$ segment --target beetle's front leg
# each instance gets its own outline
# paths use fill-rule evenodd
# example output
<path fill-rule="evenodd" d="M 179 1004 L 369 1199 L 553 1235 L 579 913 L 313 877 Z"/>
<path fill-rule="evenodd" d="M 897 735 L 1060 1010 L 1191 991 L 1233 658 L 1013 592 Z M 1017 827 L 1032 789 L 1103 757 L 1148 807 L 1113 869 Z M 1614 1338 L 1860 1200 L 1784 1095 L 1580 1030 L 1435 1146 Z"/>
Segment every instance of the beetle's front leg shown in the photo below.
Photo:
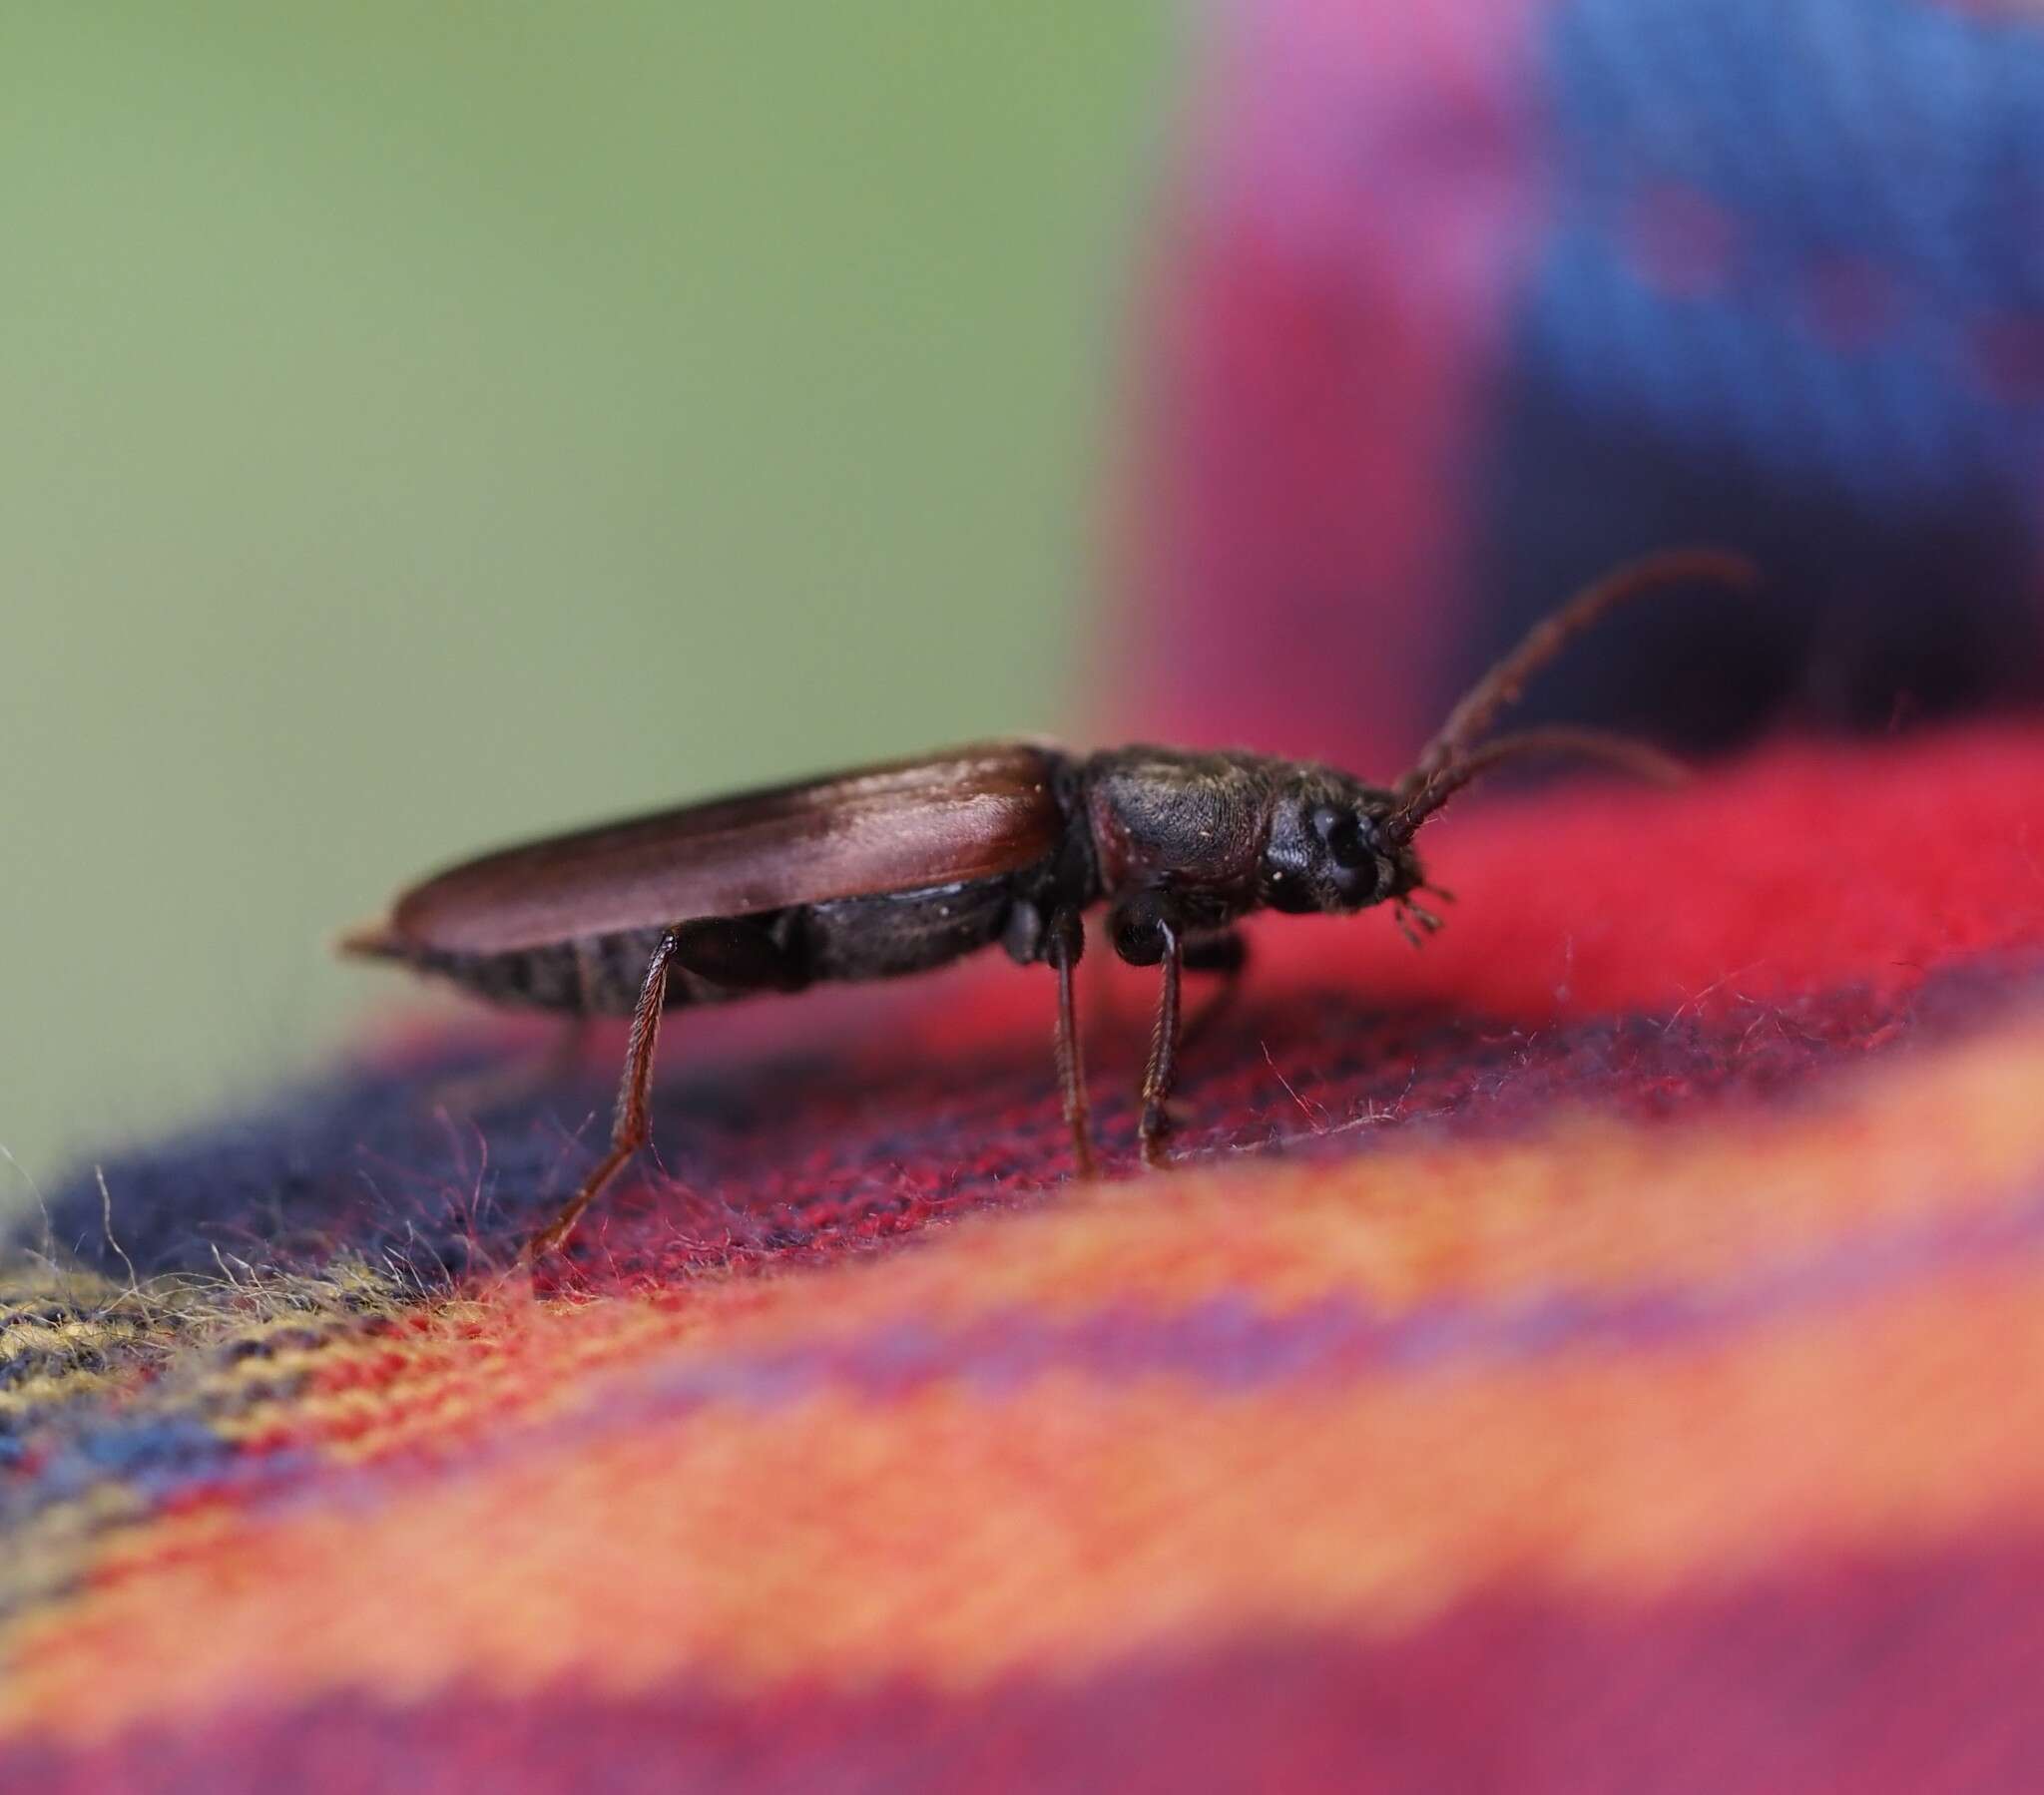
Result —
<path fill-rule="evenodd" d="M 1091 1140 L 1090 1115 L 1080 1039 L 1077 1025 L 1074 971 L 1084 951 L 1084 924 L 1077 911 L 1066 909 L 1053 914 L 1046 927 L 1043 950 L 1056 972 L 1058 983 L 1058 1011 L 1054 1054 L 1063 1114 L 1071 1134 L 1075 1175 L 1082 1180 L 1092 1179 L 1095 1170 Z"/>
<path fill-rule="evenodd" d="M 1169 924 L 1159 924 L 1166 948 L 1161 963 L 1160 998 L 1142 1092 L 1143 1109 L 1140 1123 L 1140 1144 L 1144 1165 L 1154 1169 L 1164 1165 L 1163 1140 L 1171 1125 L 1166 1106 L 1175 1076 L 1182 1029 L 1181 998 L 1182 947 L 1179 936 Z"/>
<path fill-rule="evenodd" d="M 1163 1141 L 1171 1126 L 1167 1104 L 1174 1080 L 1182 1033 L 1181 983 L 1185 956 L 1184 936 L 1166 904 L 1155 894 L 1147 894 L 1121 904 L 1109 919 L 1117 953 L 1133 965 L 1159 964 L 1161 975 L 1158 1009 L 1141 1093 L 1140 1149 L 1144 1165 L 1154 1169 L 1164 1165 Z"/>

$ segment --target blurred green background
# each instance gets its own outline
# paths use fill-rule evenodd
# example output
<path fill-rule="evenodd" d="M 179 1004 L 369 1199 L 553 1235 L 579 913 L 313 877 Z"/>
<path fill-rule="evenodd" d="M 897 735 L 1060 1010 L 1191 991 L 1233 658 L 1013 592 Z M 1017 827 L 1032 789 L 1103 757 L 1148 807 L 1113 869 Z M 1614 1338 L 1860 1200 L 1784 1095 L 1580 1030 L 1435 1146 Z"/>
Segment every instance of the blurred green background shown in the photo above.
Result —
<path fill-rule="evenodd" d="M 162 6 L 10 6 L 0 27 L 1 767 L 0 950 L 8 1021 L 0 1047 L 0 1204 L 91 1152 L 312 1064 L 364 1007 L 398 1001 L 390 976 L 331 964 L 321 941 L 431 864 L 508 837 L 753 780 L 991 731 L 1060 726 L 1086 695 L 1076 643 L 1099 594 L 1129 295 L 1141 262 L 1179 46 L 1162 3 L 796 5 Z"/>

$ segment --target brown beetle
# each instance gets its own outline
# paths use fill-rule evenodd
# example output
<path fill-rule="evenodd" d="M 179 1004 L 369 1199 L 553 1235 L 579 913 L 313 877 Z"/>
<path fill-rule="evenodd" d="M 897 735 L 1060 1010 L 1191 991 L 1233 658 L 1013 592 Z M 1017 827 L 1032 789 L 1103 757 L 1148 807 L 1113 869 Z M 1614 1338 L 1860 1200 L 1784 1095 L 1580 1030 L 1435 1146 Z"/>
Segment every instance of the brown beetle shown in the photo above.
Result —
<path fill-rule="evenodd" d="M 1425 884 L 1412 836 L 1457 790 L 1500 761 L 1537 751 L 1589 755 L 1655 777 L 1675 770 L 1655 749 L 1592 732 L 1549 728 L 1484 739 L 1497 715 L 1567 641 L 1617 605 L 1652 589 L 1705 579 L 1745 587 L 1755 575 L 1742 557 L 1700 548 L 1657 555 L 1618 569 L 1542 622 L 1464 697 L 1403 778 L 1383 789 L 1332 767 L 1254 754 L 1135 746 L 1075 756 L 1043 742 L 998 741 L 698 804 L 500 851 L 455 867 L 401 894 L 386 918 L 341 938 L 343 952 L 396 960 L 498 1002 L 633 1018 L 611 1147 L 528 1252 L 559 1247 L 586 1208 L 649 1137 L 648 1101 L 661 1015 L 669 1008 L 930 970 L 997 942 L 1019 963 L 1047 962 L 1058 974 L 1056 1069 L 1079 1175 L 1094 1169 L 1072 988 L 1087 907 L 1105 900 L 1111 943 L 1124 961 L 1162 968 L 1156 1027 L 1142 1087 L 1141 1148 L 1146 1163 L 1158 1164 L 1181 1030 L 1181 972 L 1239 970 L 1244 957 L 1236 922 L 1257 909 L 1344 914 L 1388 902 L 1404 927 L 1439 925 L 1412 897 Z"/>

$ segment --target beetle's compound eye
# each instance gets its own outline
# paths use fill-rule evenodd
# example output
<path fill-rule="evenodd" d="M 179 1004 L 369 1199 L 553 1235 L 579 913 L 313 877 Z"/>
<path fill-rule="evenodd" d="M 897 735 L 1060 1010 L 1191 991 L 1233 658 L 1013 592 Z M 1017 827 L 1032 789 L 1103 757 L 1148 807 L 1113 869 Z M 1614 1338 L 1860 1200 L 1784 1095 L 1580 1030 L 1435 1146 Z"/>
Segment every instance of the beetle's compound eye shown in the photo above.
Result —
<path fill-rule="evenodd" d="M 1343 870 L 1350 870 L 1369 864 L 1374 857 L 1360 820 L 1353 812 L 1322 804 L 1314 810 L 1312 818 L 1313 827 L 1335 865 Z"/>

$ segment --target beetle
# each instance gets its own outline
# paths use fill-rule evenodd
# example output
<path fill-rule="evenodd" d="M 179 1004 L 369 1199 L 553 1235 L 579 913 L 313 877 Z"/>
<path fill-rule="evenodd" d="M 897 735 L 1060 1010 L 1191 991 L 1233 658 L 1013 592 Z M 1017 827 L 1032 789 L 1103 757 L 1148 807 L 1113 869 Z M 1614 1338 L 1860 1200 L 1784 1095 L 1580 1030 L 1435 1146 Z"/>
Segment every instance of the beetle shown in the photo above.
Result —
<path fill-rule="evenodd" d="M 1106 902 L 1108 939 L 1123 961 L 1161 969 L 1156 1024 L 1141 1089 L 1140 1151 L 1146 1165 L 1160 1165 L 1182 1033 L 1181 978 L 1186 970 L 1240 971 L 1245 955 L 1238 922 L 1257 910 L 1343 915 L 1387 903 L 1409 936 L 1440 923 L 1414 896 L 1428 886 L 1412 838 L 1468 782 L 1504 761 L 1535 752 L 1581 754 L 1664 779 L 1680 771 L 1646 744 L 1582 729 L 1544 728 L 1491 736 L 1494 720 L 1567 642 L 1619 605 L 1653 590 L 1705 580 L 1745 588 L 1757 578 L 1750 562 L 1726 551 L 1686 548 L 1622 565 L 1544 619 L 1464 695 L 1403 777 L 1382 788 L 1332 766 L 1250 753 L 1137 745 L 1077 755 L 1035 740 L 994 741 L 699 803 L 508 848 L 452 867 L 399 894 L 383 918 L 342 935 L 339 949 L 445 978 L 490 1001 L 632 1018 L 610 1147 L 555 1218 L 527 1246 L 528 1260 L 562 1246 L 588 1207 L 650 1137 L 649 1095 L 662 1017 L 671 1008 L 927 971 L 998 943 L 1018 964 L 1047 964 L 1057 976 L 1055 1071 L 1078 1176 L 1095 1170 L 1073 987 L 1089 907 Z"/>

